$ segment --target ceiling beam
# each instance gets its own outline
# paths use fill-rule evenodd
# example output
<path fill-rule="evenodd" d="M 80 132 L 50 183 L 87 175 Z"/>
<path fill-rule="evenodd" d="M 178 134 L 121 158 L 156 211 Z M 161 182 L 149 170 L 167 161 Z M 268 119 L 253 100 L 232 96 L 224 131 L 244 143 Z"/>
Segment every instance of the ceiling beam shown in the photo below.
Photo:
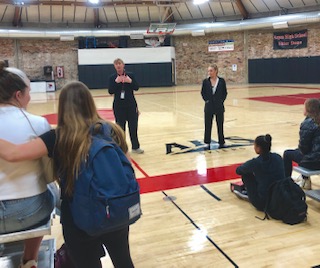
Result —
<path fill-rule="evenodd" d="M 161 23 L 169 22 L 169 23 L 174 21 L 173 12 L 171 7 L 166 7 L 163 12 L 162 16 L 161 17 Z"/>
<path fill-rule="evenodd" d="M 94 27 L 96 28 L 100 28 L 101 24 L 100 23 L 99 14 L 99 10 L 98 8 L 94 8 L 93 10 L 94 20 Z"/>
<path fill-rule="evenodd" d="M 14 12 L 14 14 L 12 24 L 15 27 L 20 26 L 21 20 L 21 15 L 22 7 L 15 7 Z"/>
<path fill-rule="evenodd" d="M 130 1 L 126 0 L 121 2 L 112 2 L 108 1 L 104 2 L 100 2 L 99 4 L 91 4 L 86 1 L 81 2 L 79 1 L 69 1 L 71 0 L 63 1 L 38 0 L 32 0 L 24 2 L 19 3 L 18 1 L 14 0 L 0 0 L 0 4 L 10 5 L 23 6 L 37 5 L 64 6 L 82 6 L 95 8 L 113 6 L 173 6 L 176 4 L 191 2 L 191 0 L 170 0 L 169 2 L 164 0 L 157 1 L 151 0 L 146 0 Z"/>
<path fill-rule="evenodd" d="M 237 0 L 235 1 L 238 8 L 243 18 L 243 19 L 247 19 L 248 17 L 248 12 L 243 4 L 241 0 Z"/>

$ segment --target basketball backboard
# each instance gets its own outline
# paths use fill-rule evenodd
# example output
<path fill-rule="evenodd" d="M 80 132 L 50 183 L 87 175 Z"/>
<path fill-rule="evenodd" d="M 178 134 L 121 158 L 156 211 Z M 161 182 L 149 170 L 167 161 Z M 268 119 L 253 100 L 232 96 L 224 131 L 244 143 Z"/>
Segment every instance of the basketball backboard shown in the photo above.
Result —
<path fill-rule="evenodd" d="M 147 33 L 149 34 L 162 35 L 171 34 L 173 33 L 175 29 L 176 23 L 151 23 L 148 29 L 147 28 Z"/>

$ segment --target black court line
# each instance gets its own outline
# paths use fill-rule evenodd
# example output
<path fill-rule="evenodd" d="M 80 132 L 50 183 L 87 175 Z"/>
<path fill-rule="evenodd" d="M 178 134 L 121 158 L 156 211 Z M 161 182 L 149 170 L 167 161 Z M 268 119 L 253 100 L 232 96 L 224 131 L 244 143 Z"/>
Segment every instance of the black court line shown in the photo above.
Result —
<path fill-rule="evenodd" d="M 203 185 L 200 185 L 201 188 L 205 191 L 211 196 L 217 200 L 217 201 L 221 201 L 221 199 L 217 196 L 214 194 L 208 189 Z"/>
<path fill-rule="evenodd" d="M 236 268 L 240 267 L 223 251 L 207 234 L 206 236 L 207 240 L 224 256 L 225 256 L 228 261 Z M 171 202 L 191 223 L 197 229 L 201 231 L 201 228 L 185 213 L 174 201 L 174 200 L 163 191 L 162 192 Z"/>

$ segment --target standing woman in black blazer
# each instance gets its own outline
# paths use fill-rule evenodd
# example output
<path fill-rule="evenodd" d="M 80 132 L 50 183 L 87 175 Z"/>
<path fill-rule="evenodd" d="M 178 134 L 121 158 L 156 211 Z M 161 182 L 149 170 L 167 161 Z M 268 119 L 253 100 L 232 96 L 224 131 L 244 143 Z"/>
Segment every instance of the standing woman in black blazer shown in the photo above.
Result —
<path fill-rule="evenodd" d="M 136 91 L 140 88 L 138 84 L 133 73 L 124 71 L 125 64 L 122 59 L 118 58 L 114 60 L 114 67 L 117 72 L 109 77 L 109 84 L 108 93 L 114 95 L 113 108 L 115 119 L 117 124 L 125 131 L 126 127 L 126 122 L 128 122 L 129 133 L 131 141 L 132 147 L 132 152 L 135 153 L 140 154 L 144 153 L 144 150 L 140 148 L 140 144 L 138 138 L 138 124 L 139 112 L 136 100 L 134 95 L 134 91 Z"/>
<path fill-rule="evenodd" d="M 210 149 L 211 137 L 212 127 L 212 123 L 214 115 L 216 116 L 216 123 L 217 127 L 218 135 L 219 148 L 223 148 L 225 143 L 223 126 L 224 122 L 224 114 L 225 110 L 224 106 L 224 102 L 227 96 L 227 92 L 226 83 L 224 79 L 218 76 L 218 68 L 216 64 L 208 66 L 208 73 L 209 77 L 203 80 L 201 93 L 202 97 L 205 102 L 204 114 L 205 120 L 205 124 L 204 143 L 208 144 L 208 149 Z"/>

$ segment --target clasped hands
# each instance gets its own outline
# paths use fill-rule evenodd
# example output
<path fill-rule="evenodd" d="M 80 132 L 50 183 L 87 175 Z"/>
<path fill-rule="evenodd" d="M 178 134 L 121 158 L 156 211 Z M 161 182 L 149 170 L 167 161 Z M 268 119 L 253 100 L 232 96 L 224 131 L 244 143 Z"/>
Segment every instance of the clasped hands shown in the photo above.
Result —
<path fill-rule="evenodd" d="M 132 83 L 132 79 L 127 75 L 120 75 L 122 76 L 117 76 L 117 78 L 115 80 L 116 83 Z"/>

